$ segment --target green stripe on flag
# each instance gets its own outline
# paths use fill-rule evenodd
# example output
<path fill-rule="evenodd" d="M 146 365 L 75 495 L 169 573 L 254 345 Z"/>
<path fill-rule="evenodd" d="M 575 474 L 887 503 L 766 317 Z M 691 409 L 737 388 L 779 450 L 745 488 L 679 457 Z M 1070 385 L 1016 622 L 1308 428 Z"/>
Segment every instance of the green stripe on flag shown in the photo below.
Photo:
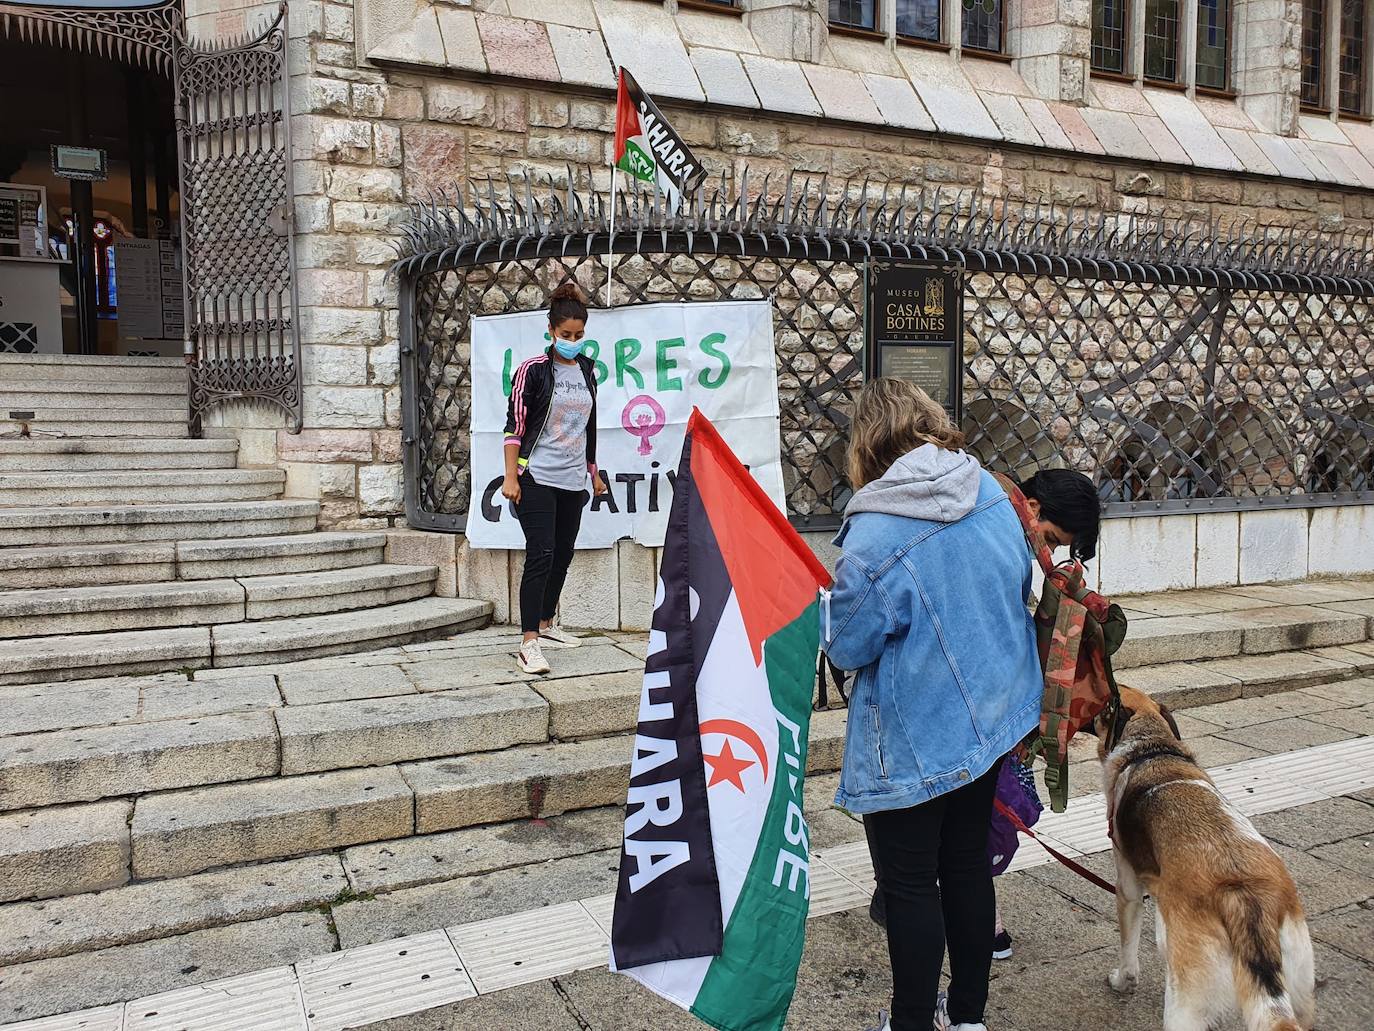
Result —
<path fill-rule="evenodd" d="M 809 862 L 809 844 L 802 825 L 802 773 L 805 769 L 818 644 L 818 602 L 813 602 L 796 620 L 765 640 L 764 663 L 773 705 L 778 714 L 779 749 L 772 795 L 748 874 L 725 932 L 722 954 L 713 960 L 691 1009 L 694 1016 L 723 1031 L 778 1031 L 784 1026 L 804 946 L 808 874 L 796 864 Z M 789 830 L 799 843 L 787 841 Z M 788 760 L 789 754 L 798 761 L 794 768 Z M 788 887 L 795 875 L 796 892 Z M 779 856 L 789 853 L 797 862 Z M 795 791 L 791 776 L 798 777 Z"/>

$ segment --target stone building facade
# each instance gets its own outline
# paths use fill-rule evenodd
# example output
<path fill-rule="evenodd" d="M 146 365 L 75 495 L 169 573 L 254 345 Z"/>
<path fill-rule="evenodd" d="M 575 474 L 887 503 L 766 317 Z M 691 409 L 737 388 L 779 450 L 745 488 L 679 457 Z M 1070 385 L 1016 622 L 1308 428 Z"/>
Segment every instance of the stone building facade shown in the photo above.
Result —
<path fill-rule="evenodd" d="M 1184 26 L 1175 83 L 1152 83 L 1138 54 L 1125 56 L 1126 75 L 1096 73 L 1091 5 L 1084 0 L 1035 0 L 1007 5 L 1001 55 L 960 47 L 957 2 L 939 5 L 947 47 L 922 46 L 898 34 L 899 4 L 879 5 L 872 31 L 831 25 L 822 0 L 293 0 L 289 14 L 295 222 L 304 378 L 304 432 L 289 435 L 270 414 L 233 406 L 214 412 L 206 432 L 240 436 L 246 461 L 285 468 L 290 495 L 321 499 L 324 522 L 341 527 L 400 526 L 404 522 L 397 286 L 389 271 L 410 205 L 517 172 L 604 190 L 609 182 L 615 66 L 627 65 L 710 169 L 782 176 L 791 172 L 980 191 L 987 197 L 1238 225 L 1362 232 L 1374 225 L 1374 128 L 1364 119 L 1304 110 L 1303 6 L 1295 0 L 1239 0 L 1229 5 L 1227 91 L 1202 89 L 1190 58 L 1198 30 Z M 1314 521 L 1341 519 L 1374 546 L 1374 522 L 1357 508 L 1225 515 L 1205 532 L 1195 517 L 1120 521 L 1104 536 L 1103 587 L 1154 589 L 1356 570 L 1344 557 L 1316 555 Z M 192 34 L 219 35 L 249 29 L 266 8 L 233 0 L 191 0 L 187 13 Z M 487 555 L 469 561 L 452 540 L 415 546 L 448 548 L 454 584 L 499 594 L 514 560 Z M 1203 532 L 1235 556 L 1219 574 L 1198 572 Z M 646 569 L 623 543 L 620 558 L 580 556 L 578 561 Z M 1264 570 L 1241 569 L 1246 540 L 1269 555 Z M 1164 546 L 1195 558 L 1160 569 L 1157 550 Z M 637 624 L 617 612 L 587 613 L 600 625 Z M 1334 61 L 1320 72 L 1336 86 Z M 1179 7 L 1196 19 L 1197 0 Z"/>

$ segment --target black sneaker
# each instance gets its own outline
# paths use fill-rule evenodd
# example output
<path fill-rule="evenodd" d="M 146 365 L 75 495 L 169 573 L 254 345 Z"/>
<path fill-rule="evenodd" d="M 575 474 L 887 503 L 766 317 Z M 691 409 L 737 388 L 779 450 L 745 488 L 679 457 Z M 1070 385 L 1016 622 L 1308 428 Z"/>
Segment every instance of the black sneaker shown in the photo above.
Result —
<path fill-rule="evenodd" d="M 1012 938 L 1004 929 L 995 935 L 992 956 L 994 960 L 1009 960 L 1013 954 Z"/>

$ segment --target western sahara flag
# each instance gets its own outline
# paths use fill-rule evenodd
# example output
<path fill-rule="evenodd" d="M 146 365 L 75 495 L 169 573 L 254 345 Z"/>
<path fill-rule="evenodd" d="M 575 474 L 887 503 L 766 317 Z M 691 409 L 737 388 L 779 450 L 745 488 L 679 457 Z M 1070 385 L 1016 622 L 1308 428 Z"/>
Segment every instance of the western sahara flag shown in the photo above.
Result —
<path fill-rule="evenodd" d="M 694 410 L 686 432 L 662 557 L 635 740 L 613 927 L 611 966 L 724 1031 L 775 1031 L 784 1025 L 802 952 L 809 895 L 809 834 L 803 814 L 803 786 L 818 640 L 818 589 L 830 583 L 828 573 L 701 413 Z"/>
<path fill-rule="evenodd" d="M 676 205 L 682 197 L 694 191 L 706 175 L 705 169 L 629 72 L 621 67 L 618 80 L 614 158 L 615 167 L 642 181 L 653 183 Z"/>

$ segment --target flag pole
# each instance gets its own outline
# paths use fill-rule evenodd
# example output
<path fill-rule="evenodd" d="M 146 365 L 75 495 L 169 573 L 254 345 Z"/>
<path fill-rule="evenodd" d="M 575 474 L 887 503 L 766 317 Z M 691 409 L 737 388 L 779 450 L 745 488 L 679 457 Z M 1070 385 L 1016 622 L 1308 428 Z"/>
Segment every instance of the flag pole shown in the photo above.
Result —
<path fill-rule="evenodd" d="M 612 301 L 613 253 L 613 239 L 615 230 L 617 186 L 618 180 L 617 169 L 613 163 L 611 170 L 610 206 L 609 229 L 606 262 L 606 273 L 605 306 L 610 308 Z"/>

